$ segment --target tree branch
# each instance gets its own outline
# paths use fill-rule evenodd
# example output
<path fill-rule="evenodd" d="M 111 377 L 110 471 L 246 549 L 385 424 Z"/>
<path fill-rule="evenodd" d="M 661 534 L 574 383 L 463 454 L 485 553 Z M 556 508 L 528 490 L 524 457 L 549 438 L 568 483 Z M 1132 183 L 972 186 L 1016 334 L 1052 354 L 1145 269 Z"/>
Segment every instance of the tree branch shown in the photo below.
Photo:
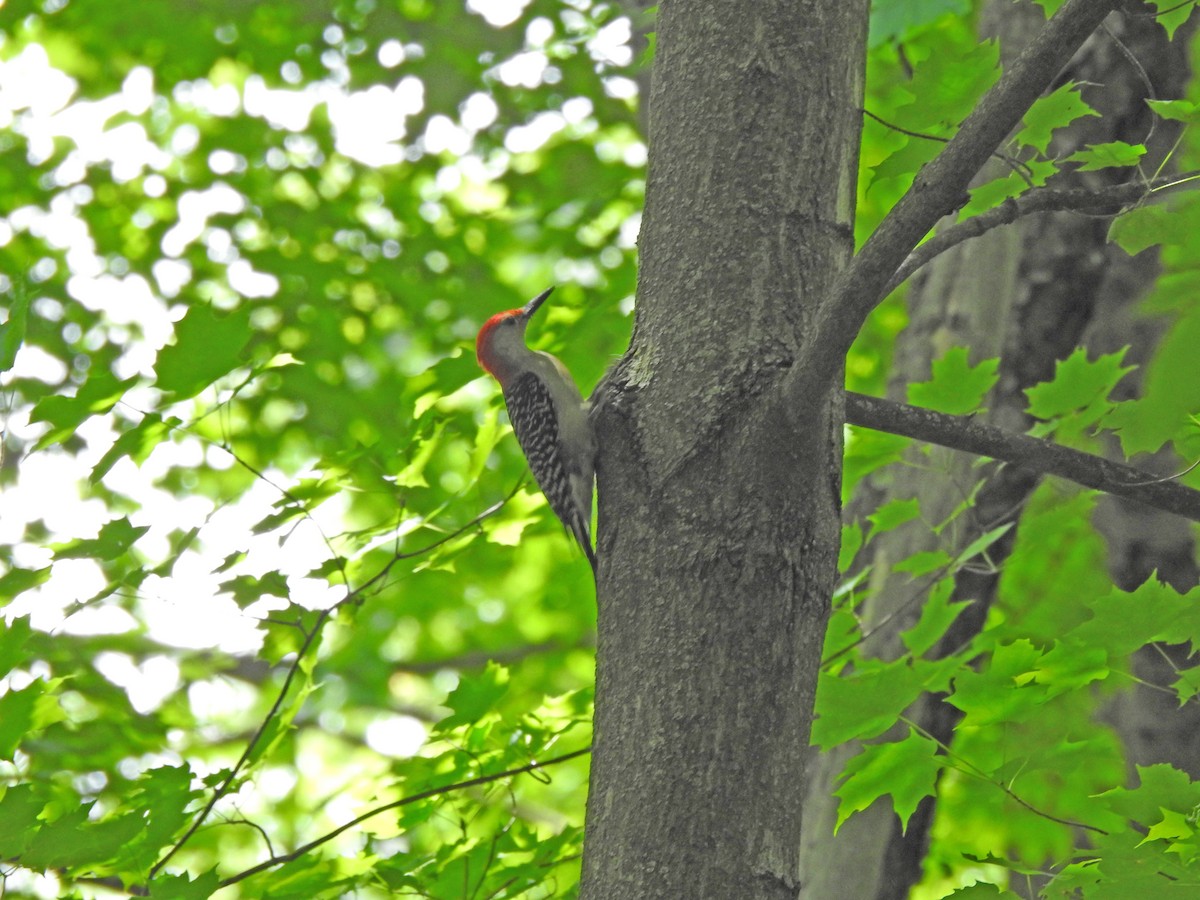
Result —
<path fill-rule="evenodd" d="M 1166 480 L 1138 469 L 1086 453 L 975 421 L 968 417 L 953 416 L 880 398 L 846 392 L 846 421 L 851 424 L 914 438 L 919 440 L 1000 460 L 1035 471 L 1060 477 L 1082 485 L 1200 522 L 1200 492 L 1172 480 Z"/>
<path fill-rule="evenodd" d="M 255 748 L 280 710 L 308 651 L 330 617 L 342 607 L 359 599 L 364 592 L 384 579 L 395 565 L 401 561 L 423 555 L 474 528 L 504 507 L 515 495 L 525 481 L 523 476 L 508 495 L 476 516 L 468 522 L 418 550 L 404 553 L 398 552 L 374 575 L 357 588 L 351 589 L 349 583 L 345 585 L 347 593 L 332 605 L 320 611 L 287 669 L 284 680 L 269 710 L 250 739 L 238 760 L 193 819 L 187 830 L 151 868 L 148 875 L 152 879 L 193 836 L 209 817 L 218 802 L 233 789 L 237 777 L 247 765 Z"/>
<path fill-rule="evenodd" d="M 1008 199 L 998 206 L 951 226 L 914 249 L 904 261 L 883 290 L 881 298 L 888 295 L 921 268 L 956 245 L 1000 226 L 1010 224 L 1022 216 L 1049 211 L 1068 211 L 1099 215 L 1114 215 L 1152 193 L 1180 185 L 1200 178 L 1200 172 L 1190 172 L 1179 176 L 1165 176 L 1148 182 L 1138 181 L 1115 185 L 1100 190 L 1036 188 L 1017 197 Z"/>
<path fill-rule="evenodd" d="M 219 887 L 227 887 L 268 869 L 297 859 L 348 830 L 381 813 L 433 797 L 474 787 L 511 777 L 540 770 L 590 753 L 592 748 L 588 746 L 541 762 L 535 761 L 523 766 L 429 789 L 374 808 L 288 853 L 272 857 L 250 868 L 222 880 Z"/>
<path fill-rule="evenodd" d="M 852 261 L 827 299 L 821 305 L 805 359 L 791 369 L 783 387 L 789 408 L 806 409 L 822 400 L 821 386 L 828 373 L 839 371 L 851 344 L 868 315 L 885 295 L 883 291 L 905 258 L 941 217 L 960 207 L 970 181 L 1068 61 L 1120 0 L 1067 0 L 1014 63 L 1006 69 L 998 83 L 983 98 L 940 154 L 918 173 L 911 187 L 890 211 Z"/>

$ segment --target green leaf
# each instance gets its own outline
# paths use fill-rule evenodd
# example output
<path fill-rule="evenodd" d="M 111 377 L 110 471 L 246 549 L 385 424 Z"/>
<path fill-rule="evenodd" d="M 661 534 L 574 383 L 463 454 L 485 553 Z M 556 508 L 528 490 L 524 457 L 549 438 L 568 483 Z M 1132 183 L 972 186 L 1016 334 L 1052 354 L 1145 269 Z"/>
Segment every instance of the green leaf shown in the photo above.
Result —
<path fill-rule="evenodd" d="M 1189 822 L 1187 817 L 1173 810 L 1160 808 L 1162 815 L 1159 821 L 1150 827 L 1142 843 L 1158 840 L 1165 840 L 1172 841 L 1190 838 L 1195 834 L 1195 830 Z"/>
<path fill-rule="evenodd" d="M 959 213 L 960 222 L 996 206 L 1006 200 L 1023 194 L 1031 187 L 1044 186 L 1051 177 L 1058 174 L 1060 169 L 1056 162 L 1048 160 L 1032 159 L 1023 162 L 1019 173 L 1006 168 L 1004 175 L 969 189 L 970 200 Z"/>
<path fill-rule="evenodd" d="M 175 328 L 175 342 L 160 349 L 154 368 L 157 376 L 156 385 L 177 400 L 193 397 L 218 379 L 244 363 L 243 351 L 252 335 L 248 310 L 243 306 L 232 312 L 223 313 L 208 305 L 196 305 L 191 307 Z"/>
<path fill-rule="evenodd" d="M 961 664 L 953 658 L 949 667 L 943 662 L 936 664 L 900 660 L 890 663 L 865 661 L 861 669 L 849 675 L 837 676 L 822 672 L 819 682 L 816 708 L 818 716 L 813 725 L 812 743 L 824 749 L 855 739 L 868 739 L 876 736 L 894 725 L 904 710 L 926 689 L 937 690 L 942 678 Z"/>
<path fill-rule="evenodd" d="M 33 785 L 25 783 L 6 786 L 0 801 L 0 857 L 11 859 L 21 855 L 37 834 L 40 824 L 39 819 L 47 801 L 36 793 Z M 0 721 L 0 729 L 4 725 Z"/>
<path fill-rule="evenodd" d="M 901 639 L 910 652 L 916 655 L 923 655 L 938 642 L 961 613 L 972 604 L 970 600 L 949 602 L 955 586 L 952 579 L 944 579 L 937 584 L 922 607 L 921 616 L 916 625 L 901 634 Z"/>
<path fill-rule="evenodd" d="M 0 616 L 0 677 L 6 675 L 14 668 L 24 662 L 27 657 L 25 647 L 29 640 L 32 633 L 29 615 L 15 617 L 10 621 Z"/>
<path fill-rule="evenodd" d="M 1187 774 L 1168 764 L 1157 764 L 1149 766 L 1136 766 L 1137 776 L 1137 787 L 1117 787 L 1100 795 L 1099 799 L 1121 816 L 1143 823 L 1158 821 L 1164 808 L 1184 812 L 1192 812 L 1200 803 L 1200 782 L 1193 782 Z"/>
<path fill-rule="evenodd" d="M 492 712 L 499 701 L 508 692 L 509 676 L 508 669 L 490 660 L 485 670 L 477 675 L 462 674 L 458 685 L 450 694 L 444 704 L 452 710 L 452 714 L 444 718 L 437 724 L 436 729 L 440 734 L 462 725 L 473 725 Z"/>
<path fill-rule="evenodd" d="M 1146 152 L 1145 145 L 1134 145 L 1121 141 L 1115 141 L 1090 146 L 1078 151 L 1067 157 L 1064 161 L 1081 163 L 1079 171 L 1090 171 L 1116 167 L 1127 167 L 1137 165 Z"/>
<path fill-rule="evenodd" d="M 16 355 L 23 343 L 26 334 L 31 295 L 28 290 L 14 290 L 11 304 L 8 310 L 8 317 L 5 323 L 0 326 L 0 373 L 10 370 L 15 361 Z"/>
<path fill-rule="evenodd" d="M 1200 411 L 1200 379 L 1195 377 L 1195 348 L 1200 345 L 1200 305 L 1193 305 L 1178 316 L 1172 328 L 1163 336 L 1156 354 L 1149 364 L 1144 380 L 1141 398 L 1122 403 L 1105 418 L 1104 424 L 1118 433 L 1124 454 L 1131 455 L 1140 452 L 1155 452 L 1167 441 L 1178 438 L 1190 425 L 1190 417 Z"/>
<path fill-rule="evenodd" d="M 893 565 L 894 571 L 908 574 L 914 578 L 924 575 L 942 568 L 951 566 L 953 560 L 944 550 L 919 551 Z"/>
<path fill-rule="evenodd" d="M 542 511 L 547 507 L 542 493 L 529 490 L 522 490 L 512 497 L 505 506 L 502 515 L 489 517 L 482 526 L 489 542 L 505 546 L 518 546 L 525 529 L 541 521 Z"/>
<path fill-rule="evenodd" d="M 1122 214 L 1113 220 L 1108 233 L 1109 240 L 1116 243 L 1128 254 L 1135 255 L 1153 246 L 1169 243 L 1177 238 L 1179 224 L 1177 216 L 1167 205 L 1156 204 L 1139 206 Z"/>
<path fill-rule="evenodd" d="M 266 596 L 289 598 L 291 594 L 286 575 L 273 571 L 265 573 L 261 578 L 250 575 L 239 575 L 218 585 L 218 590 L 230 593 L 239 607 L 245 608 Z"/>
<path fill-rule="evenodd" d="M 1160 641 L 1168 643 L 1200 642 L 1200 588 L 1183 595 L 1170 586 L 1151 578 L 1130 593 L 1115 589 L 1105 595 L 1089 598 L 1085 602 L 1092 616 L 1068 634 L 1072 642 L 1082 646 L 1103 648 L 1115 660 L 1132 653 L 1147 644 Z"/>
<path fill-rule="evenodd" d="M 316 625 L 320 614 L 299 606 L 293 603 L 285 610 L 274 612 L 260 623 L 260 628 L 266 633 L 260 655 L 273 663 L 278 663 L 291 654 L 299 652 L 307 639 L 307 636 Z M 309 653 L 313 653 L 317 647 L 309 645 Z M 312 644 L 319 644 L 319 636 Z"/>
<path fill-rule="evenodd" d="M 85 867 L 109 861 L 119 853 L 125 845 L 136 837 L 145 825 L 142 816 L 134 812 L 116 816 L 97 822 L 87 821 L 92 803 L 87 803 L 42 827 L 22 857 L 22 863 L 37 868 Z"/>
<path fill-rule="evenodd" d="M 18 568 L 13 568 L 0 577 L 0 597 L 9 598 L 15 598 L 22 593 L 46 582 L 51 574 L 51 567 L 47 566 L 41 569 L 33 570 Z"/>
<path fill-rule="evenodd" d="M 111 560 L 119 558 L 129 551 L 135 541 L 149 530 L 149 526 L 132 526 L 126 517 L 111 520 L 103 525 L 98 536 L 92 539 L 78 539 L 54 546 L 56 559 L 88 558 Z"/>
<path fill-rule="evenodd" d="M 880 797 L 890 795 L 903 832 L 921 800 L 933 795 L 938 772 L 946 764 L 933 741 L 910 728 L 908 737 L 901 741 L 869 745 L 859 754 L 847 761 L 835 794 L 840 798 L 835 831 L 855 812 L 867 809 Z"/>
<path fill-rule="evenodd" d="M 974 540 L 956 556 L 953 567 L 958 568 L 983 553 L 993 544 L 1007 533 L 1013 527 L 1013 523 L 1007 523 L 988 531 Z"/>
<path fill-rule="evenodd" d="M 219 878 L 215 868 L 190 880 L 187 874 L 174 875 L 170 874 L 160 874 L 150 883 L 148 896 L 153 900 L 206 900 L 219 890 Z"/>
<path fill-rule="evenodd" d="M 895 39 L 903 40 L 909 33 L 932 23 L 945 15 L 965 15 L 969 8 L 968 0 L 876 0 L 871 7 L 869 40 L 870 46 L 875 47 Z"/>
<path fill-rule="evenodd" d="M 1041 708 L 1046 693 L 1028 680 L 1028 676 L 1036 667 L 1041 657 L 1041 651 L 1028 640 L 1022 639 L 997 646 L 988 665 L 979 671 L 963 670 L 954 677 L 954 690 L 947 701 L 967 714 L 970 724 L 982 726 L 1007 721 L 1019 721 Z"/>
<path fill-rule="evenodd" d="M 1200 124 L 1200 104 L 1183 99 L 1163 100 L 1147 99 L 1146 102 L 1159 117 L 1191 124 Z M 1189 15 L 1190 11 L 1184 5 L 1183 12 Z"/>
<path fill-rule="evenodd" d="M 180 420 L 173 417 L 165 421 L 160 415 L 152 413 L 147 415 L 134 427 L 122 433 L 96 464 L 89 476 L 89 483 L 96 484 L 121 459 L 127 457 L 140 466 L 156 446 L 168 438 L 172 430 L 180 424 Z"/>
<path fill-rule="evenodd" d="M 1100 115 L 1082 99 L 1076 83 L 1067 82 L 1051 93 L 1038 99 L 1023 118 L 1024 127 L 1016 136 L 1016 141 L 1035 148 L 1041 153 L 1047 153 L 1054 131 L 1068 125 L 1080 117 Z"/>
<path fill-rule="evenodd" d="M 995 884 L 978 882 L 970 886 L 958 889 L 946 896 L 944 900 L 1020 900 L 1020 895 L 1004 889 Z"/>
<path fill-rule="evenodd" d="M 51 429 L 34 444 L 34 452 L 63 441 L 72 436 L 81 424 L 93 415 L 108 412 L 139 379 L 133 378 L 120 381 L 106 368 L 100 367 L 95 369 L 73 397 L 56 395 L 47 397 L 39 401 L 30 413 L 30 422 L 45 422 L 51 424 Z"/>
<path fill-rule="evenodd" d="M 911 440 L 905 437 L 852 426 L 843 462 L 843 500 L 849 497 L 861 479 L 873 472 L 885 466 L 902 460 L 904 452 L 911 444 Z"/>
<path fill-rule="evenodd" d="M 28 733 L 35 729 L 37 703 L 46 691 L 46 682 L 38 679 L 31 682 L 25 687 L 18 690 L 10 690 L 0 698 L 0 759 L 12 760 L 17 748 Z"/>
<path fill-rule="evenodd" d="M 413 440 L 409 447 L 410 453 L 407 465 L 395 475 L 394 482 L 398 487 L 428 487 L 424 474 L 425 469 L 438 450 L 441 437 L 445 427 L 445 422 L 440 422 L 432 429 L 432 433 Z"/>
<path fill-rule="evenodd" d="M 1064 693 L 1082 688 L 1094 682 L 1106 679 L 1110 675 L 1109 655 L 1105 647 L 1081 643 L 1074 639 L 1070 641 L 1059 641 L 1039 659 L 1037 663 L 1030 671 L 1016 678 L 1016 683 L 1022 685 L 1035 682 L 1046 688 L 1044 697 L 1048 699 Z"/>
<path fill-rule="evenodd" d="M 868 540 L 881 533 L 889 531 L 920 516 L 920 504 L 918 498 L 898 499 L 887 502 L 866 518 L 873 524 Z"/>
<path fill-rule="evenodd" d="M 838 572 L 842 573 L 846 572 L 864 543 L 864 536 L 861 527 L 856 521 L 842 526 L 839 549 Z"/>
<path fill-rule="evenodd" d="M 956 347 L 950 349 L 939 359 L 932 363 L 931 381 L 911 384 L 908 389 L 908 403 L 953 415 L 962 415 L 980 410 L 984 398 L 998 379 L 998 359 L 985 359 L 975 366 L 969 366 L 967 348 Z"/>
<path fill-rule="evenodd" d="M 1178 696 L 1181 707 L 1200 692 L 1200 665 L 1183 669 L 1177 671 L 1178 678 L 1172 685 Z"/>
<path fill-rule="evenodd" d="M 1034 418 L 1049 419 L 1064 416 L 1086 408 L 1098 400 L 1104 401 L 1115 387 L 1134 367 L 1121 365 L 1125 354 L 1125 349 L 1088 361 L 1086 348 L 1077 348 L 1068 359 L 1059 361 L 1056 365 L 1054 378 L 1026 390 L 1029 401 L 1028 411 Z"/>
<path fill-rule="evenodd" d="M 1180 2 L 1176 0 L 1148 0 L 1149 4 L 1157 10 L 1155 21 L 1164 28 L 1169 39 L 1173 39 L 1177 29 L 1187 22 L 1195 8 L 1194 3 Z"/>
<path fill-rule="evenodd" d="M 147 823 L 134 848 L 137 852 L 132 855 L 132 865 L 141 868 L 155 863 L 161 849 L 169 844 L 190 819 L 186 806 L 199 794 L 191 788 L 192 774 L 188 766 L 160 766 L 143 773 L 135 784 L 135 798 L 139 809 L 145 812 Z"/>

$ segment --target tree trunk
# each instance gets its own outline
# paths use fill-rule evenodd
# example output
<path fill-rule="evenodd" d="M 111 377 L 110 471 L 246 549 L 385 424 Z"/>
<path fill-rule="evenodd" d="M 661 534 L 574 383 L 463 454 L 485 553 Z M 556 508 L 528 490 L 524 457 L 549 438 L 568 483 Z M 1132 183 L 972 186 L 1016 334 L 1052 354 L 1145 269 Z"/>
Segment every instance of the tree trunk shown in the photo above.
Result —
<path fill-rule="evenodd" d="M 668 0 L 660 5 L 650 120 L 650 170 L 642 235 L 637 321 L 631 348 L 596 394 L 599 441 L 599 636 L 595 734 L 582 890 L 584 898 L 792 898 L 796 896 L 805 757 L 838 543 L 841 438 L 840 371 L 826 372 L 810 419 L 800 427 L 765 397 L 806 348 L 806 327 L 850 253 L 867 15 L 866 0 L 710 0 L 685 4 Z"/>
<path fill-rule="evenodd" d="M 1025 388 L 1053 376 L 1055 363 L 1084 341 L 1104 353 L 1150 336 L 1145 330 L 1122 329 L 1118 340 L 1111 327 L 1118 317 L 1126 323 L 1142 288 L 1154 282 L 1152 253 L 1132 259 L 1106 241 L 1108 221 L 1067 213 L 1037 215 L 991 232 L 938 258 L 910 287 L 911 325 L 898 341 L 890 394 L 902 400 L 907 384 L 928 379 L 931 361 L 953 346 L 971 348 L 972 361 L 1001 356 L 1001 380 L 988 398 L 984 420 L 1020 432 L 1027 428 Z M 904 832 L 886 799 L 849 819 L 833 837 L 838 799 L 831 794 L 845 761 L 861 748 L 855 743 L 820 756 L 812 771 L 804 852 L 805 869 L 814 873 L 801 895 L 805 900 L 904 899 L 921 876 L 935 810 L 932 798 L 923 802 Z M 864 513 L 890 499 L 918 497 L 925 521 L 938 521 L 963 499 L 982 473 L 987 479 L 967 520 L 981 531 L 1017 518 L 1039 478 L 1013 467 L 979 470 L 974 457 L 937 448 L 920 448 L 920 466 L 889 473 L 888 483 L 861 500 Z M 1096 34 L 1077 57 L 1067 76 L 1092 85 L 1085 97 L 1104 114 L 1058 134 L 1052 153 L 1066 157 L 1084 142 L 1144 141 L 1148 120 L 1141 77 L 1109 35 Z M 903 576 L 885 576 L 891 563 L 943 541 L 916 521 L 876 540 L 870 563 L 878 574 L 863 628 L 875 633 L 868 650 L 889 659 L 904 651 L 897 637 L 920 616 L 921 604 L 906 604 L 912 591 Z M 1111 24 L 1157 85 L 1158 97 L 1175 96 L 1186 74 L 1184 39 L 1169 44 L 1153 19 L 1128 17 Z M 1032 5 L 996 0 L 981 15 L 981 32 L 999 38 L 1006 66 L 1043 25 L 1042 12 Z M 974 601 L 942 643 L 959 647 L 981 626 L 1002 572 L 961 571 L 956 578 L 954 599 Z M 908 716 L 949 745 L 958 712 L 935 698 L 921 698 Z M 1138 533 L 1188 535 L 1187 524 L 1166 515 L 1151 515 L 1156 525 Z M 1176 136 L 1160 126 L 1147 167 L 1151 172 Z M 1016 535 L 1012 531 L 988 551 L 992 561 L 1001 567 Z M 1112 170 L 1087 175 L 1082 186 L 1100 188 Z M 1141 703 L 1117 707 L 1127 713 Z M 1108 339 L 1086 341 L 1100 332 Z"/>

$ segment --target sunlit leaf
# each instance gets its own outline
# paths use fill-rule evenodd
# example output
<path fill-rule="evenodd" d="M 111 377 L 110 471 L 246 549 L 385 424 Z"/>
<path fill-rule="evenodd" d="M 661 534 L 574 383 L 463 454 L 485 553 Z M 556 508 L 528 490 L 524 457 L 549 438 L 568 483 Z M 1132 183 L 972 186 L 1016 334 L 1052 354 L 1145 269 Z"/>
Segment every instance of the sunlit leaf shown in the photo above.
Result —
<path fill-rule="evenodd" d="M 1120 141 L 1092 145 L 1067 157 L 1064 161 L 1081 163 L 1080 171 L 1090 171 L 1113 167 L 1125 167 L 1137 165 L 1146 152 L 1145 145 L 1135 145 Z"/>
<path fill-rule="evenodd" d="M 908 401 L 913 404 L 953 415 L 962 415 L 979 410 L 984 398 L 998 379 L 998 359 L 985 359 L 973 366 L 968 363 L 968 349 L 956 347 L 949 350 L 939 359 L 932 362 L 932 378 L 927 382 L 911 384 L 908 389 Z"/>
<path fill-rule="evenodd" d="M 56 443 L 60 443 L 73 435 L 80 425 L 91 416 L 109 411 L 138 379 L 134 378 L 119 380 L 109 370 L 103 369 L 93 372 L 73 397 L 51 396 L 39 401 L 30 414 L 30 422 L 46 422 L 53 427 L 36 442 L 34 449 L 39 450 Z"/>
<path fill-rule="evenodd" d="M 910 728 L 908 737 L 898 742 L 887 742 L 868 745 L 859 754 L 847 761 L 835 793 L 840 799 L 835 829 L 840 827 L 853 813 L 867 808 L 882 796 L 890 795 L 903 832 L 921 800 L 933 794 L 937 774 L 946 763 L 934 742 Z"/>
<path fill-rule="evenodd" d="M 176 325 L 174 342 L 160 350 L 155 365 L 157 387 L 173 394 L 178 400 L 194 396 L 219 378 L 245 362 L 243 351 L 251 335 L 248 310 L 243 307 L 228 313 L 221 312 L 208 305 L 197 305 L 192 307 Z"/>

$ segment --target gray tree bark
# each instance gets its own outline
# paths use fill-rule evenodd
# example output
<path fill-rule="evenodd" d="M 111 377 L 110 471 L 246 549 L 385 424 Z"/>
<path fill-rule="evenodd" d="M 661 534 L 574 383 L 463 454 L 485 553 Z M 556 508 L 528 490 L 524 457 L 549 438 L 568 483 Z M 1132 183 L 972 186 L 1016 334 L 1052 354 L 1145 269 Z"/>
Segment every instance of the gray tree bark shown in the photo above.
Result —
<path fill-rule="evenodd" d="M 823 373 L 804 425 L 798 431 L 773 398 L 782 375 L 804 353 L 816 307 L 850 256 L 867 16 L 867 0 L 706 0 L 687 4 L 667 1 L 660 4 L 650 118 L 650 168 L 642 235 L 637 321 L 631 348 L 598 391 L 600 576 L 595 736 L 582 889 L 584 898 L 794 898 L 799 886 L 798 860 L 805 760 L 819 660 L 834 577 L 839 529 L 840 369 Z"/>

